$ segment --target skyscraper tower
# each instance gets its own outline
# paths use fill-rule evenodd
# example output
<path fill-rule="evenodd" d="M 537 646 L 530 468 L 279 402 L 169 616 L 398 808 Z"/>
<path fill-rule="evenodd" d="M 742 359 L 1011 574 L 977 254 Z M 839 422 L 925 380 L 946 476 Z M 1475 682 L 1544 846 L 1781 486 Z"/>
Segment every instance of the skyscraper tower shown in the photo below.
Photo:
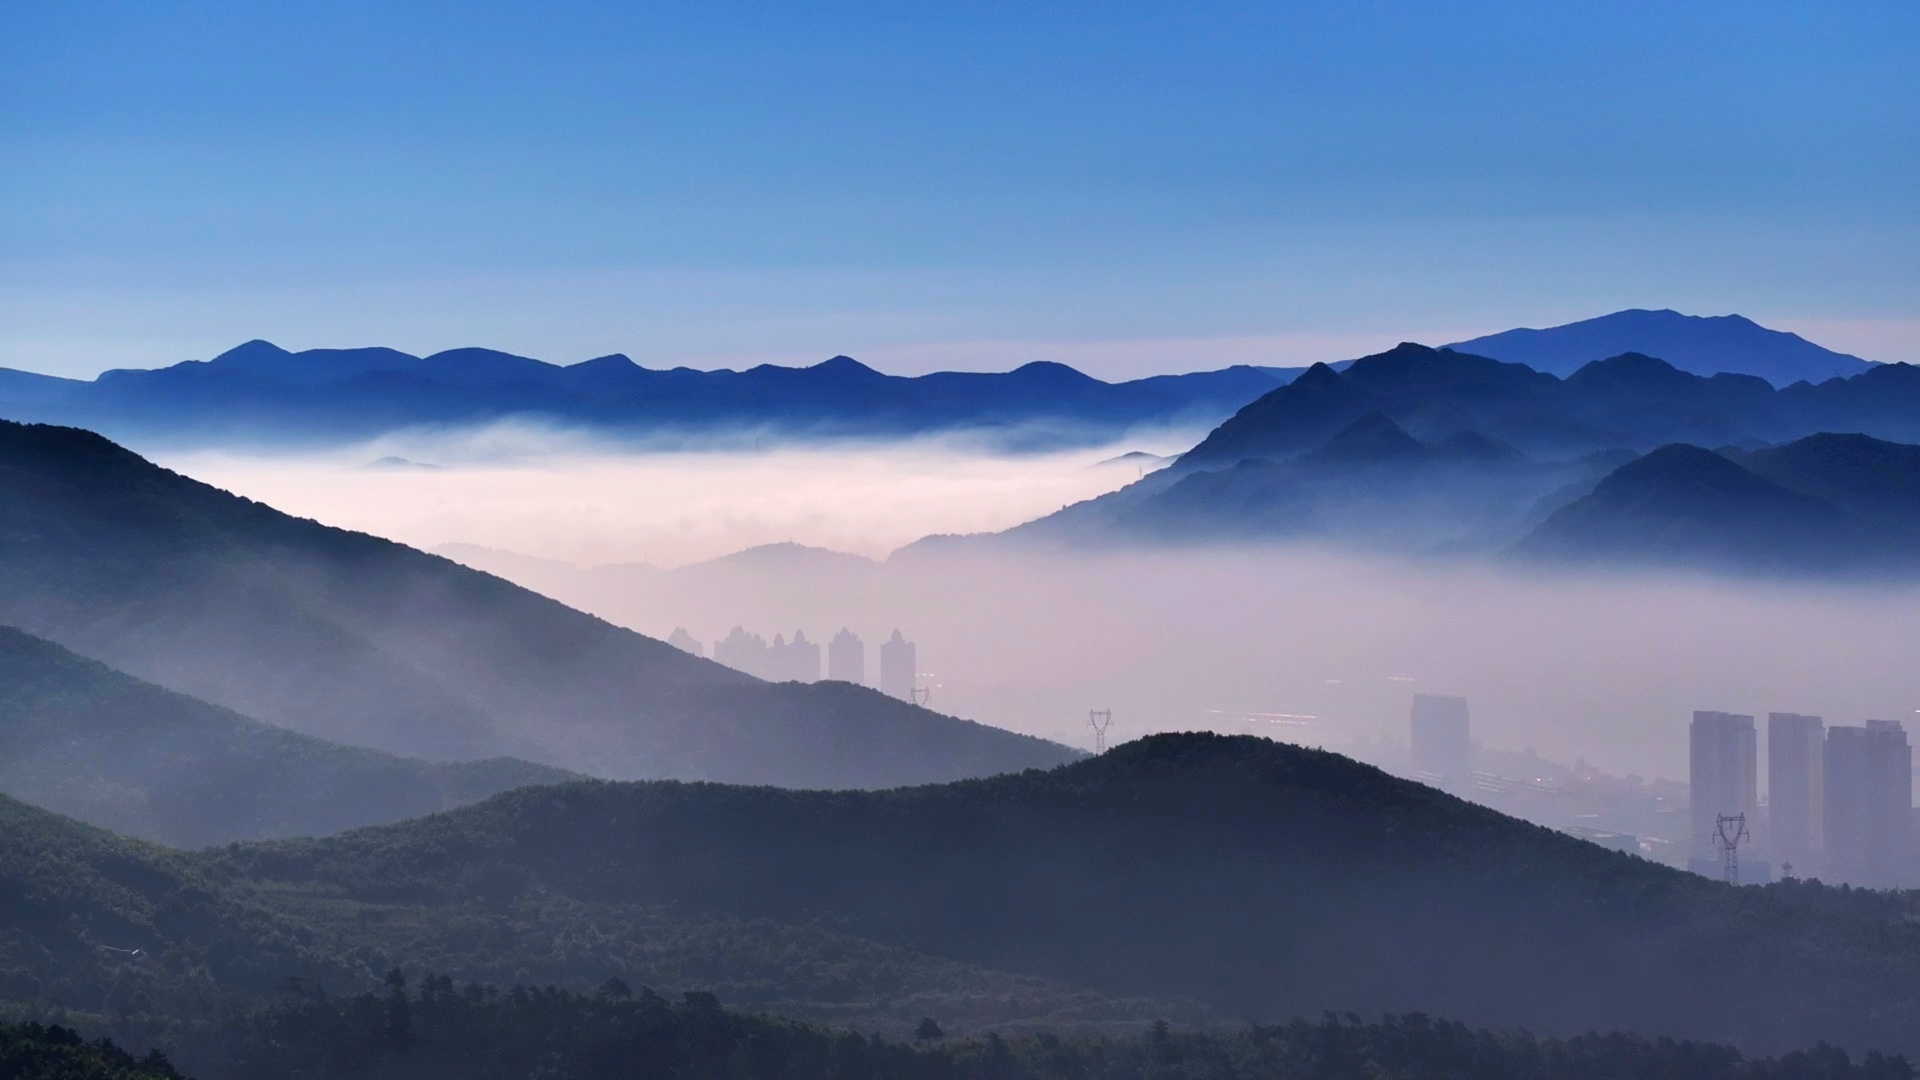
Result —
<path fill-rule="evenodd" d="M 696 656 L 705 656 L 705 649 L 701 642 L 694 638 L 685 627 L 676 627 L 667 640 L 670 645 Z"/>
<path fill-rule="evenodd" d="M 844 626 L 827 646 L 827 679 L 865 685 L 865 649 L 863 641 Z"/>
<path fill-rule="evenodd" d="M 1470 718 L 1466 699 L 1462 697 L 1416 694 L 1413 698 L 1411 717 L 1411 746 L 1415 767 L 1423 771 L 1439 774 L 1447 788 L 1460 790 L 1471 782 Z"/>
<path fill-rule="evenodd" d="M 1860 727 L 1834 726 L 1828 730 L 1825 746 L 1824 795 L 1825 841 L 1821 875 L 1829 880 L 1859 886 L 1885 888 L 1906 886 L 1911 880 L 1912 752 L 1904 729 L 1898 722 L 1870 720 Z"/>
<path fill-rule="evenodd" d="M 1695 711 L 1690 728 L 1690 794 L 1693 856 L 1720 859 L 1716 838 L 1717 819 L 1723 815 L 1745 815 L 1746 822 L 1758 821 L 1757 776 L 1757 739 L 1753 716 L 1709 711 Z"/>
<path fill-rule="evenodd" d="M 784 672 L 787 679 L 807 683 L 818 681 L 820 677 L 822 651 L 819 644 L 808 640 L 803 630 L 797 630 L 795 636 L 787 645 Z"/>
<path fill-rule="evenodd" d="M 879 689 L 885 693 L 903 700 L 912 701 L 917 667 L 917 650 L 915 645 L 903 637 L 896 627 L 890 639 L 880 646 L 880 674 Z"/>
<path fill-rule="evenodd" d="M 1820 717 L 1778 712 L 1768 715 L 1768 815 L 1759 839 L 1776 864 L 1790 864 L 1796 877 L 1817 877 L 1819 852 L 1824 836 L 1824 725 Z"/>

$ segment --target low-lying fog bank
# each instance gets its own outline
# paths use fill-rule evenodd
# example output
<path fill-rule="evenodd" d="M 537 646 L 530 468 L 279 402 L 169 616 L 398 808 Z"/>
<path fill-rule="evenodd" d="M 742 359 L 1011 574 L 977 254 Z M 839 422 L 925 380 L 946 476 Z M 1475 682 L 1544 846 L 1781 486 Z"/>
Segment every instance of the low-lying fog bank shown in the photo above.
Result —
<path fill-rule="evenodd" d="M 286 511 L 427 548 L 458 541 L 582 563 L 641 561 L 663 566 L 683 565 L 766 543 L 795 542 L 878 556 L 928 534 L 1000 530 L 1122 486 L 1157 462 L 1110 461 L 1125 451 L 1174 452 L 1194 441 L 1191 434 L 1162 434 L 1114 447 L 1021 455 L 996 454 L 957 438 L 734 451 L 622 453 L 592 440 L 533 428 L 503 426 L 455 434 L 384 440 L 345 452 L 316 456 L 222 453 L 152 454 L 163 465 Z"/>
<path fill-rule="evenodd" d="M 378 445 L 328 459 L 193 455 L 162 463 L 292 512 L 437 550 L 658 638 L 682 626 L 708 648 L 738 625 L 769 640 L 800 631 L 822 645 L 844 626 L 865 640 L 867 682 L 878 682 L 878 645 L 897 628 L 918 645 L 919 680 L 937 710 L 1087 747 L 1087 710 L 1112 709 L 1114 739 L 1192 727 L 1255 732 L 1340 750 L 1403 741 L 1413 692 L 1467 695 L 1476 739 L 1492 747 L 1587 761 L 1611 772 L 1684 778 L 1687 719 L 1694 708 L 1821 713 L 1832 723 L 1912 718 L 1920 701 L 1920 668 L 1910 661 L 1920 622 L 1920 587 L 1755 582 L 1655 574 L 1581 575 L 1507 572 L 1482 561 L 1405 559 L 1301 545 L 1091 553 L 989 551 L 967 544 L 884 554 L 925 534 L 998 530 L 1125 484 L 1153 463 L 1099 465 L 1124 449 L 1177 450 L 1179 439 L 1063 454 L 1003 456 L 931 441 L 734 453 L 619 455 L 538 432 L 499 428 L 458 438 Z M 861 557 L 782 547 L 716 559 L 755 545 L 792 541 Z"/>
<path fill-rule="evenodd" d="M 1920 670 L 1909 661 L 1920 623 L 1920 589 L 1820 587 L 1665 576 L 1521 576 L 1482 564 L 1359 557 L 1301 546 L 1120 553 L 912 552 L 882 563 L 790 549 L 765 550 L 671 572 L 636 566 L 575 567 L 462 548 L 451 555 L 657 637 L 683 626 L 708 646 L 738 625 L 768 638 L 801 630 L 818 643 L 847 626 L 866 641 L 868 680 L 875 679 L 877 644 L 897 627 L 917 644 L 921 678 L 938 710 L 1087 746 L 1087 710 L 1112 709 L 1115 737 L 1198 728 L 1258 733 L 1344 751 L 1360 740 L 1404 741 L 1414 692 L 1466 695 L 1477 741 L 1572 762 L 1578 756 L 1611 772 L 1685 778 L 1688 715 L 1695 709 L 1806 711 L 1846 724 L 1868 717 L 1907 719 L 1920 703 Z"/>

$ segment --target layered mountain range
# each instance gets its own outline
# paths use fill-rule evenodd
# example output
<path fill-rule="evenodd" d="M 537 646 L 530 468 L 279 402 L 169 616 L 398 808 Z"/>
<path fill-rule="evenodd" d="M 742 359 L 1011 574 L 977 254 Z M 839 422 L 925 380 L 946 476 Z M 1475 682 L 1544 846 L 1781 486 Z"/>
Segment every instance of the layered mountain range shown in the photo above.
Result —
<path fill-rule="evenodd" d="M 676 777 L 828 787 L 893 786 L 1059 764 L 1074 755 L 1064 747 L 935 713 L 849 683 L 771 685 L 598 619 L 494 577 L 386 540 L 298 519 L 160 468 L 95 434 L 68 428 L 0 423 L 0 620 L 151 683 L 314 737 L 427 759 L 465 761 L 508 756 L 608 777 Z"/>
<path fill-rule="evenodd" d="M 1304 369 L 1250 365 L 1108 383 L 1058 363 L 1034 362 L 1005 373 L 944 372 L 910 378 L 883 374 L 843 355 L 802 369 L 763 364 L 743 371 L 645 368 L 618 353 L 564 366 L 484 348 L 459 348 L 421 357 L 384 347 L 292 351 L 255 339 L 205 361 L 189 361 L 154 370 L 118 369 L 84 381 L 0 369 L 0 418 L 82 426 L 140 445 L 322 445 L 362 441 L 401 430 L 459 427 L 511 420 L 574 428 L 645 446 L 708 445 L 764 436 L 779 438 L 889 438 L 943 432 L 987 433 L 1000 445 L 1031 447 L 1103 442 L 1142 427 L 1211 427 Z M 1459 344 L 1459 351 L 1525 363 L 1539 371 L 1566 376 L 1587 363 L 1630 352 L 1661 356 L 1683 371 L 1707 375 L 1740 372 L 1777 385 L 1862 375 L 1876 366 L 1736 316 L 1705 318 L 1637 309 L 1544 330 L 1514 330 Z"/>
<path fill-rule="evenodd" d="M 789 437 L 898 437 L 950 431 L 991 431 L 1020 446 L 1098 441 L 1137 426 L 1210 424 L 1297 373 L 1298 369 L 1245 366 L 1109 384 L 1058 363 L 1034 362 L 1005 373 L 944 372 L 916 377 L 888 376 L 843 355 L 803 369 L 764 365 L 745 370 L 646 369 L 618 354 L 564 366 L 487 349 L 464 348 L 418 357 L 387 348 L 288 350 L 256 339 L 212 358 L 153 370 L 114 369 L 89 382 L 0 371 L 0 416 L 79 425 L 128 439 L 193 444 L 261 443 L 314 445 L 359 441 L 402 429 L 467 426 L 511 419 L 574 427 L 655 446 L 761 434 Z"/>
<path fill-rule="evenodd" d="M 1901 440 L 1920 440 L 1920 367 L 1882 364 L 1850 378 L 1776 388 L 1756 376 L 1689 374 L 1658 358 L 1632 353 L 1586 364 L 1563 380 L 1519 363 L 1405 343 L 1337 371 L 1322 364 L 1246 406 L 1168 467 L 1121 490 L 1014 529 L 1006 537 L 1055 543 L 1210 542 L 1297 538 L 1418 552 L 1508 552 L 1557 561 L 1675 564 L 1784 573 L 1920 569 L 1920 448 Z"/>

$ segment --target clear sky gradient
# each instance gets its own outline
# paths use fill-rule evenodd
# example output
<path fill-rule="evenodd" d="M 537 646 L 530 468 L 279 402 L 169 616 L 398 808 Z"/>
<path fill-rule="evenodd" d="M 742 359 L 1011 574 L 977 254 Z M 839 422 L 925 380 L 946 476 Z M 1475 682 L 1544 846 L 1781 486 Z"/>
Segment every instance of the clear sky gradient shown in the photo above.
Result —
<path fill-rule="evenodd" d="M 1875 359 L 1920 361 L 1920 4 L 1905 0 L 1835 3 L 1219 4 L 688 4 L 0 3 L 0 365 L 73 375 L 203 357 L 255 336 L 295 348 L 384 343 L 419 352 L 482 344 L 565 362 L 620 350 L 649 365 L 807 363 L 842 351 L 901 373 L 1060 359 L 1108 377 L 1226 365 L 1339 359 L 1411 339 L 1434 342 L 1642 306 L 1751 317 Z"/>

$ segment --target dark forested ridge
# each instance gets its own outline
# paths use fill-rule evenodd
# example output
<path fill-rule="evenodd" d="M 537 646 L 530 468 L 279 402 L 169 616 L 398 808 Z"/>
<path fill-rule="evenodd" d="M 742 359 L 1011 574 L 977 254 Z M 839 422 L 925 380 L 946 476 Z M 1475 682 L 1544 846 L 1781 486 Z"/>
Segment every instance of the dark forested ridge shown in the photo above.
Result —
<path fill-rule="evenodd" d="M 233 848 L 221 863 L 241 878 L 372 901 L 440 905 L 471 898 L 480 880 L 509 892 L 536 889 L 590 903 L 636 903 L 778 921 L 821 916 L 864 938 L 1116 994 L 1200 999 L 1232 1015 L 1285 1016 L 1331 1008 L 1361 1012 L 1440 1009 L 1472 1022 L 1563 1031 L 1601 1026 L 1778 1047 L 1825 1038 L 1848 1045 L 1903 1048 L 1920 1015 L 1920 925 L 1816 911 L 1777 892 L 1736 890 L 1515 821 L 1339 757 L 1256 740 L 1194 735 L 1152 737 L 1067 769 L 887 793 L 822 793 L 682 785 L 574 785 L 518 791 L 436 818 L 316 841 Z"/>
<path fill-rule="evenodd" d="M 7 997 L 88 1012 L 131 1000 L 256 1002 L 292 976 L 351 991 L 393 964 L 489 982 L 552 981 L 577 987 L 617 974 L 654 986 L 716 989 L 725 1000 L 795 1015 L 897 1023 L 918 1011 L 977 1026 L 1138 1019 L 1176 1008 L 1128 1003 L 1189 1000 L 1219 1016 L 1273 1019 L 1323 1012 L 1444 1011 L 1469 1023 L 1561 1033 L 1616 1028 L 1779 1051 L 1824 1040 L 1853 1049 L 1911 1050 L 1920 1015 L 1920 930 L 1906 900 L 1802 885 L 1738 890 L 1536 828 L 1333 755 L 1248 738 L 1156 736 L 1063 769 L 891 792 L 800 792 L 701 784 L 588 782 L 518 790 L 426 819 L 320 839 L 238 845 L 189 856 L 148 848 L 11 804 L 5 886 L 46 912 L 9 929 Z"/>
<path fill-rule="evenodd" d="M 1455 1077 L 1476 1080 L 1625 1080 L 1657 1076 L 1693 1080 L 1912 1080 L 1908 1061 L 1871 1052 L 1858 1058 L 1826 1046 L 1750 1060 L 1727 1046 L 1616 1034 L 1552 1038 L 1479 1030 L 1421 1015 L 1389 1016 L 1374 1024 L 1339 1016 L 1220 1030 L 1175 1031 L 1160 1023 L 1129 1035 L 1102 1037 L 1038 1035 L 948 1040 L 935 1017 L 924 1018 L 913 1041 L 839 1032 L 725 1010 L 712 995 L 691 991 L 676 1001 L 612 978 L 594 995 L 522 987 L 506 992 L 429 975 L 415 992 L 396 971 L 383 992 L 339 999 L 308 994 L 240 1021 L 190 1046 L 202 1080 L 277 1080 L 318 1075 L 345 1080 L 403 1075 L 420 1080 L 557 1075 L 583 1080 L 637 1076 L 716 1076 L 774 1080 L 1297 1080 L 1341 1077 Z"/>
<path fill-rule="evenodd" d="M 1796 884 L 1742 891 L 1528 825 L 1327 753 L 1226 736 L 1155 736 L 1062 769 L 889 792 L 800 792 L 710 784 L 582 782 L 519 790 L 433 817 L 326 838 L 224 847 L 191 855 L 143 845 L 0 798 L 0 893 L 20 916 L 0 928 L 0 1002 L 112 1021 L 115 1035 L 158 1032 L 152 1018 L 212 1022 L 273 1001 L 291 980 L 338 995 L 362 994 L 392 967 L 496 984 L 551 981 L 580 991 L 612 975 L 673 991 L 710 989 L 732 1005 L 898 1032 L 928 1014 L 961 1030 L 1082 1030 L 1151 1019 L 1282 1019 L 1333 1011 L 1432 1011 L 1484 1026 L 1558 1034 L 1619 1029 L 1778 1051 L 1820 1043 L 1911 1053 L 1920 1015 L 1920 926 L 1909 898 Z"/>
<path fill-rule="evenodd" d="M 702 778 L 821 787 L 880 786 L 946 780 L 1064 762 L 1075 754 L 1063 746 L 940 715 L 850 684 L 770 685 L 589 616 L 494 577 L 395 543 L 295 518 L 165 470 L 90 432 L 0 422 L 0 620 L 149 681 L 306 734 L 412 756 L 461 760 L 513 756 L 606 776 Z"/>
<path fill-rule="evenodd" d="M 30 1023 L 0 1024 L 0 1076 L 10 1080 L 178 1080 L 179 1074 L 164 1055 L 154 1050 L 137 1057 L 114 1045 L 110 1040 L 87 1040 L 68 1027 Z"/>
<path fill-rule="evenodd" d="M 472 802 L 513 787 L 578 779 L 580 775 L 511 758 L 437 764 L 329 742 L 266 724 L 133 678 L 16 629 L 0 626 L 0 792 L 120 833 L 184 848 L 236 840 L 323 834 L 416 816 Z"/>

